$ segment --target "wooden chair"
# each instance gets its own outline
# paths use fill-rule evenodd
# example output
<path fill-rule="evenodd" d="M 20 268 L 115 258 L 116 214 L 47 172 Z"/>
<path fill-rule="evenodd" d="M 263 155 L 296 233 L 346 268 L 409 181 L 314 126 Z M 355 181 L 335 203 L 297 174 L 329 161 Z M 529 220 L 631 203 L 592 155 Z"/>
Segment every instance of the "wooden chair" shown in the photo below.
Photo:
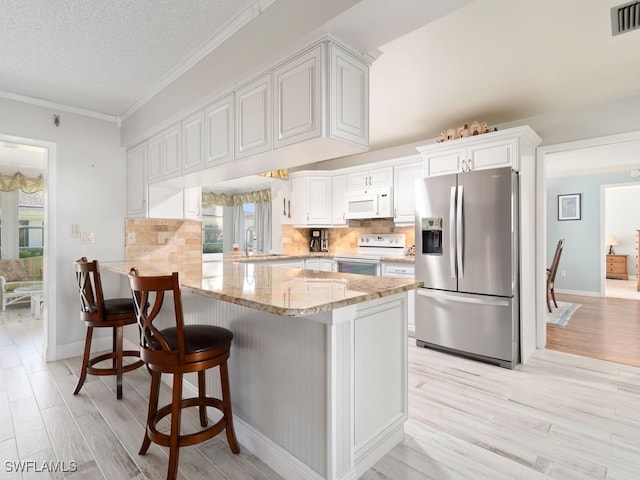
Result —
<path fill-rule="evenodd" d="M 123 330 L 124 326 L 137 323 L 132 298 L 104 299 L 98 261 L 87 262 L 87 257 L 83 257 L 75 262 L 76 268 L 76 276 L 80 298 L 81 311 L 80 316 L 87 328 L 84 351 L 80 376 L 76 387 L 73 393 L 78 394 L 84 383 L 87 374 L 96 375 L 116 375 L 116 393 L 117 399 L 122 399 L 122 375 L 145 364 L 139 358 L 139 351 L 123 350 Z M 91 348 L 93 329 L 109 327 L 113 329 L 112 351 L 91 358 Z M 112 367 L 95 367 L 96 364 L 110 359 L 112 360 Z M 137 357 L 138 361 L 124 365 L 123 357 Z"/>
<path fill-rule="evenodd" d="M 152 442 L 170 448 L 167 479 L 176 479 L 178 466 L 179 448 L 203 442 L 225 430 L 228 443 L 232 452 L 236 454 L 240 451 L 234 432 L 227 363 L 233 336 L 232 332 L 224 328 L 210 325 L 184 325 L 178 274 L 142 277 L 134 267 L 129 274 L 130 283 L 133 294 L 138 324 L 141 330 L 141 357 L 150 370 L 152 376 L 146 430 L 139 454 L 144 455 Z M 200 423 L 203 428 L 195 433 L 180 434 L 181 410 L 187 407 L 198 407 Z M 222 399 L 206 396 L 205 371 L 219 365 Z M 161 330 L 153 324 L 162 310 L 165 296 L 172 297 L 175 325 Z M 162 372 L 173 374 L 172 400 L 170 404 L 158 407 Z M 182 399 L 183 374 L 197 371 L 198 385 L 198 397 Z M 215 424 L 208 426 L 206 407 L 214 407 L 222 412 L 222 416 Z M 171 415 L 170 434 L 158 432 L 157 425 L 166 415 Z"/>
<path fill-rule="evenodd" d="M 554 288 L 554 284 L 557 271 L 565 240 L 561 238 L 558 242 L 554 255 L 551 266 L 546 270 L 547 274 L 546 289 L 546 300 L 548 312 L 552 311 L 550 300 L 551 298 L 556 308 L 558 307 L 555 296 Z"/>

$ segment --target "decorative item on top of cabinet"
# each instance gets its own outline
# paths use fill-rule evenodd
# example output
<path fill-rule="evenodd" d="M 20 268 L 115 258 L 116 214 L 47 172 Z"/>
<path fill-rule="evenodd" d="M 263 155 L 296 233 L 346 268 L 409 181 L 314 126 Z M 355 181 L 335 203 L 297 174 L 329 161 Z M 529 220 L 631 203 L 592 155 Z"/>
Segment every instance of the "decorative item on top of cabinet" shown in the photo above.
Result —
<path fill-rule="evenodd" d="M 449 142 L 431 144 L 416 148 L 422 154 L 425 162 L 425 176 L 433 176 L 509 166 L 518 172 L 520 167 L 520 158 L 526 153 L 527 157 L 535 155 L 535 148 L 541 143 L 541 138 L 528 126 L 522 126 L 500 131 L 495 131 L 480 135 L 475 135 Z"/>

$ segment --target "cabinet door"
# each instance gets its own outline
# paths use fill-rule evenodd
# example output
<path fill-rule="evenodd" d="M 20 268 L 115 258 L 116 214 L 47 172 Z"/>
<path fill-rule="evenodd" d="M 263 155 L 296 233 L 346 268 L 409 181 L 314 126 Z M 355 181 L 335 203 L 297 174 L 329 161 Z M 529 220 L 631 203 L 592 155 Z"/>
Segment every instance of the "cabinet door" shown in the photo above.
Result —
<path fill-rule="evenodd" d="M 462 172 L 462 163 L 465 158 L 465 149 L 456 149 L 447 151 L 427 154 L 425 156 L 425 162 L 426 176 L 435 176 Z"/>
<path fill-rule="evenodd" d="M 209 106 L 205 111 L 206 123 L 206 167 L 218 165 L 233 161 L 233 131 L 234 126 L 233 113 L 233 94 L 230 94 Z"/>
<path fill-rule="evenodd" d="M 362 190 L 366 189 L 369 185 L 369 172 L 365 170 L 364 171 L 360 171 L 349 173 L 346 180 L 347 186 L 347 190 Z"/>
<path fill-rule="evenodd" d="M 158 134 L 148 140 L 147 145 L 148 145 L 147 154 L 148 158 L 147 163 L 147 179 L 148 183 L 154 183 L 162 179 L 162 134 Z"/>
<path fill-rule="evenodd" d="M 291 201 L 290 205 L 291 221 L 293 225 L 307 225 L 307 186 L 306 177 L 295 177 L 291 179 Z"/>
<path fill-rule="evenodd" d="M 191 188 L 186 188 L 183 190 L 184 218 L 187 219 L 201 220 L 202 216 L 201 214 L 202 196 L 201 187 L 195 187 Z"/>
<path fill-rule="evenodd" d="M 331 44 L 329 50 L 331 68 L 330 89 L 330 128 L 331 136 L 343 139 L 361 145 L 368 146 L 369 137 L 369 110 L 368 106 L 369 92 L 369 69 L 367 64 L 359 60 L 335 45 Z"/>
<path fill-rule="evenodd" d="M 134 147 L 127 152 L 127 217 L 146 217 L 147 195 L 146 168 L 147 162 L 147 143 L 146 142 Z"/>
<path fill-rule="evenodd" d="M 162 157 L 163 161 L 162 168 L 162 178 L 166 179 L 175 177 L 181 174 L 181 127 L 179 123 L 166 129 L 162 134 Z"/>
<path fill-rule="evenodd" d="M 274 147 L 277 148 L 301 141 L 321 136 L 321 49 L 319 45 L 317 48 L 298 57 L 275 70 L 273 74 L 274 82 L 275 133 Z"/>
<path fill-rule="evenodd" d="M 390 186 L 393 184 L 393 167 L 385 167 L 381 168 L 375 169 L 369 171 L 369 186 L 373 187 Z"/>
<path fill-rule="evenodd" d="M 518 170 L 517 159 L 517 139 L 505 141 L 485 143 L 469 147 L 467 155 L 467 160 L 469 164 L 469 168 L 473 170 L 478 170 L 501 167 L 512 166 L 514 170 Z"/>
<path fill-rule="evenodd" d="M 271 150 L 272 142 L 271 74 L 267 74 L 237 90 L 236 95 L 236 106 L 235 110 L 236 122 L 235 142 L 236 146 L 236 158 L 240 159 Z"/>
<path fill-rule="evenodd" d="M 332 205 L 331 223 L 334 225 L 346 225 L 345 193 L 346 189 L 346 175 L 337 175 L 332 177 L 331 197 Z"/>
<path fill-rule="evenodd" d="M 182 121 L 182 173 L 188 173 L 202 169 L 204 165 L 204 111 L 202 111 Z"/>
<path fill-rule="evenodd" d="M 307 223 L 311 225 L 329 225 L 331 222 L 331 177 L 309 177 L 307 180 L 307 201 L 308 219 Z"/>
<path fill-rule="evenodd" d="M 424 177 L 424 170 L 422 158 L 417 156 L 417 160 L 413 162 L 394 166 L 394 186 L 393 190 L 394 208 L 394 221 L 397 223 L 409 223 L 413 224 L 415 220 L 415 180 Z"/>

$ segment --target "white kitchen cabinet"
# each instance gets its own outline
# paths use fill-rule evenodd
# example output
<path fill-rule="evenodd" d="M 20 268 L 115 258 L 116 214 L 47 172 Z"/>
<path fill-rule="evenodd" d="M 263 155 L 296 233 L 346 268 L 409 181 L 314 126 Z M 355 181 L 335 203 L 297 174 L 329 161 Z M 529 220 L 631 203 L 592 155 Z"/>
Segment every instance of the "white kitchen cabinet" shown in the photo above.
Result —
<path fill-rule="evenodd" d="M 147 142 L 145 141 L 127 151 L 127 217 L 145 217 L 147 210 L 147 181 L 146 177 L 147 163 Z"/>
<path fill-rule="evenodd" d="M 235 140 L 235 153 L 236 159 L 243 159 L 272 149 L 272 128 L 273 124 L 272 107 L 271 72 L 257 78 L 237 90 L 235 97 L 235 115 L 236 119 Z"/>
<path fill-rule="evenodd" d="M 273 72 L 274 88 L 274 101 L 275 129 L 274 148 L 279 148 L 294 143 L 321 136 L 322 132 L 322 48 L 319 44 L 313 49 L 299 56 L 279 67 Z"/>
<path fill-rule="evenodd" d="M 342 139 L 360 145 L 369 146 L 369 69 L 367 64 L 335 43 L 329 42 L 330 69 L 330 89 L 331 93 L 330 104 L 330 132 L 332 137 Z"/>
<path fill-rule="evenodd" d="M 183 191 L 184 219 L 202 220 L 202 191 L 201 187 L 193 187 L 191 188 L 185 188 Z"/>
<path fill-rule="evenodd" d="M 399 262 L 393 262 L 383 261 L 382 264 L 381 274 L 383 277 L 400 278 L 404 278 L 411 279 L 415 278 L 415 263 Z M 410 336 L 415 336 L 415 290 L 411 290 L 409 294 L 409 299 L 407 311 L 408 313 L 408 331 Z"/>
<path fill-rule="evenodd" d="M 233 161 L 234 155 L 234 94 L 229 94 L 209 105 L 205 110 L 206 131 L 205 138 L 205 166 L 210 167 L 219 165 Z"/>
<path fill-rule="evenodd" d="M 181 124 L 178 123 L 169 127 L 162 132 L 162 179 L 164 180 L 179 176 L 182 172 L 181 156 L 182 152 L 181 147 Z"/>
<path fill-rule="evenodd" d="M 263 260 L 255 263 L 265 264 L 267 265 L 284 267 L 293 268 L 300 268 L 300 269 L 304 268 L 304 259 L 300 258 L 298 259 L 293 259 L 271 260 Z"/>
<path fill-rule="evenodd" d="M 332 207 L 331 224 L 334 226 L 343 226 L 347 225 L 346 214 L 345 194 L 346 190 L 346 175 L 332 175 L 331 199 Z"/>
<path fill-rule="evenodd" d="M 393 172 L 394 222 L 397 224 L 413 224 L 415 221 L 415 180 L 424 177 L 424 163 L 420 155 L 414 155 L 409 162 L 394 165 Z"/>
<path fill-rule="evenodd" d="M 148 183 L 154 183 L 162 179 L 162 135 L 161 133 L 149 138 L 147 145 L 147 179 Z"/>
<path fill-rule="evenodd" d="M 393 184 L 393 168 L 392 166 L 371 169 L 357 170 L 347 174 L 347 190 L 351 191 L 377 187 L 390 186 Z"/>
<path fill-rule="evenodd" d="M 311 172 L 296 172 L 296 175 L 291 175 L 292 195 L 291 206 L 292 222 L 294 226 L 302 227 L 313 226 L 327 226 L 331 224 L 331 215 L 332 211 L 331 204 L 331 184 L 332 180 L 330 176 L 322 175 L 318 176 Z"/>
<path fill-rule="evenodd" d="M 511 167 L 518 172 L 520 168 L 520 142 L 525 141 L 539 145 L 540 139 L 530 127 L 524 126 L 495 132 L 473 136 L 447 142 L 433 144 L 418 148 L 424 159 L 425 165 L 425 176 L 433 176 L 502 167 Z"/>
<path fill-rule="evenodd" d="M 320 271 L 325 271 L 329 272 L 332 271 L 336 271 L 336 262 L 331 258 L 325 258 L 314 257 L 305 259 L 305 269 Z"/>
<path fill-rule="evenodd" d="M 205 115 L 204 111 L 200 111 L 195 114 L 182 120 L 182 173 L 184 174 L 200 170 L 204 167 L 204 162 L 205 158 L 204 153 L 205 148 L 204 131 Z"/>

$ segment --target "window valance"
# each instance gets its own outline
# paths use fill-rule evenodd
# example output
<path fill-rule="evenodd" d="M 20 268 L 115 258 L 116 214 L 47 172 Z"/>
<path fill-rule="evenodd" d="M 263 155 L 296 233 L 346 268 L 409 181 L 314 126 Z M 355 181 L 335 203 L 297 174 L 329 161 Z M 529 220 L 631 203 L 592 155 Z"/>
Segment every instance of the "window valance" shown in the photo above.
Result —
<path fill-rule="evenodd" d="M 208 192 L 202 194 L 202 202 L 204 207 L 214 205 L 231 206 L 249 203 L 262 203 L 271 202 L 271 189 L 265 189 L 257 191 L 231 194 Z"/>
<path fill-rule="evenodd" d="M 0 191 L 6 191 L 4 192 L 12 191 L 19 189 L 26 193 L 34 193 L 43 190 L 43 176 L 41 175 L 35 178 L 29 178 L 19 172 L 13 175 L 4 175 L 0 174 Z"/>

